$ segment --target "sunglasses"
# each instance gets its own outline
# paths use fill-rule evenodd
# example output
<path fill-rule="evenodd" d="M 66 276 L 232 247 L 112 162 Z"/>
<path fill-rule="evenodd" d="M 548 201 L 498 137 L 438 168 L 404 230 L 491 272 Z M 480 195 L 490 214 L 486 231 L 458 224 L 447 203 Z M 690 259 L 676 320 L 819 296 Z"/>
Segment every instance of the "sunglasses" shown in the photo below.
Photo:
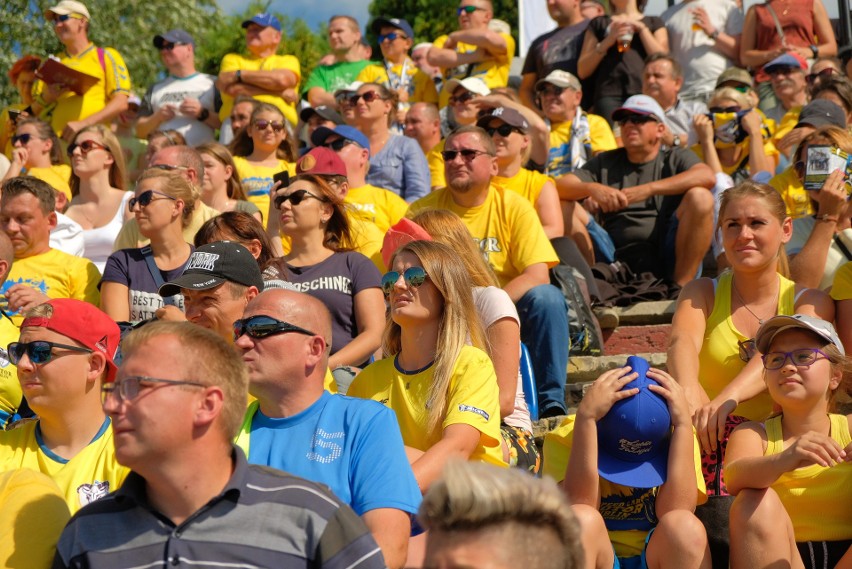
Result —
<path fill-rule="evenodd" d="M 776 370 L 782 368 L 789 359 L 792 364 L 797 367 L 809 367 L 820 359 L 829 359 L 827 355 L 819 349 L 811 348 L 794 349 L 792 352 L 771 352 L 766 354 L 762 357 L 764 368 L 768 370 Z"/>
<path fill-rule="evenodd" d="M 460 16 L 463 14 L 467 14 L 469 15 L 473 13 L 478 10 L 483 10 L 485 9 L 475 6 L 469 5 L 467 6 L 462 6 L 457 9 L 457 15 Z"/>
<path fill-rule="evenodd" d="M 290 201 L 293 206 L 298 206 L 303 201 L 308 198 L 316 199 L 323 202 L 327 201 L 327 199 L 318 196 L 304 189 L 300 189 L 285 195 L 278 194 L 274 199 L 274 205 L 276 209 L 280 209 L 286 201 Z"/>
<path fill-rule="evenodd" d="M 8 344 L 7 348 L 9 360 L 14 364 L 18 365 L 25 352 L 31 363 L 38 365 L 46 363 L 50 361 L 54 355 L 52 351 L 55 348 L 59 348 L 82 353 L 93 353 L 91 349 L 45 341 L 35 341 L 27 343 L 15 342 Z"/>
<path fill-rule="evenodd" d="M 180 46 L 188 45 L 189 44 L 178 42 L 176 43 L 163 43 L 158 49 L 161 51 L 169 51 L 169 52 L 173 51 L 175 47 Z"/>
<path fill-rule="evenodd" d="M 401 274 L 406 285 L 410 289 L 416 289 L 424 283 L 428 275 L 423 267 L 410 267 Z M 383 275 L 381 282 L 381 289 L 387 297 L 390 294 L 400 277 L 400 273 L 396 271 L 392 271 Z"/>
<path fill-rule="evenodd" d="M 757 353 L 756 341 L 752 338 L 753 339 L 742 340 L 744 341 L 738 341 L 738 347 L 739 355 L 740 359 L 744 362 L 749 362 Z"/>
<path fill-rule="evenodd" d="M 617 121 L 620 126 L 629 125 L 627 124 L 641 126 L 646 124 L 650 122 L 657 122 L 655 118 L 645 115 L 632 114 L 625 117 Z"/>
<path fill-rule="evenodd" d="M 176 198 L 155 190 L 148 190 L 128 200 L 130 210 L 133 210 L 137 204 L 141 207 L 145 207 L 154 201 L 167 199 L 176 201 Z M 164 197 L 154 198 L 154 193 Z"/>
<path fill-rule="evenodd" d="M 786 75 L 792 73 L 797 70 L 802 70 L 798 67 L 783 65 L 780 66 L 775 66 L 770 70 L 766 70 L 770 76 L 782 74 Z"/>
<path fill-rule="evenodd" d="M 278 320 L 272 317 L 263 315 L 257 315 L 248 318 L 236 320 L 233 324 L 233 331 L 235 340 L 246 334 L 253 339 L 260 339 L 273 335 L 292 332 L 315 337 L 315 333 L 284 321 Z"/>
<path fill-rule="evenodd" d="M 565 88 L 553 85 L 543 85 L 538 88 L 536 88 L 536 92 L 540 95 L 559 96 L 567 89 Z"/>
<path fill-rule="evenodd" d="M 347 97 L 348 103 L 351 105 L 357 105 L 360 99 L 363 98 L 364 102 L 368 104 L 373 102 L 377 100 L 384 100 L 382 96 L 376 91 L 368 91 L 361 94 L 353 94 Z"/>
<path fill-rule="evenodd" d="M 332 149 L 333 151 L 338 152 L 342 150 L 346 145 L 351 144 L 358 145 L 354 141 L 344 138 L 339 138 L 333 141 L 323 143 L 321 146 Z"/>
<path fill-rule="evenodd" d="M 104 145 L 92 140 L 85 140 L 78 143 L 73 143 L 68 146 L 67 150 L 67 154 L 69 158 L 73 155 L 75 149 L 79 148 L 81 155 L 85 157 L 92 151 L 100 149 L 109 152 L 109 149 Z"/>
<path fill-rule="evenodd" d="M 13 135 L 11 138 L 11 142 L 12 146 L 20 142 L 22 145 L 26 145 L 35 135 L 28 133 L 18 135 Z"/>
<path fill-rule="evenodd" d="M 397 32 L 391 32 L 384 35 L 378 35 L 378 43 L 380 44 L 386 41 L 394 41 L 399 38 L 400 39 L 408 39 L 406 36 Z"/>
<path fill-rule="evenodd" d="M 464 161 L 469 162 L 473 160 L 480 155 L 487 155 L 492 156 L 491 154 L 485 151 L 470 149 L 463 149 L 459 150 L 445 150 L 440 153 L 445 162 L 453 162 L 460 153 Z"/>
<path fill-rule="evenodd" d="M 82 17 L 77 15 L 71 14 L 67 14 L 63 15 L 54 15 L 53 22 L 54 25 L 68 21 L 70 19 L 83 19 Z"/>
<path fill-rule="evenodd" d="M 712 113 L 737 113 L 742 109 L 738 106 L 730 106 L 728 107 L 712 107 L 707 110 Z"/>
<path fill-rule="evenodd" d="M 465 92 L 457 96 L 452 96 L 448 99 L 448 103 L 452 105 L 466 103 L 473 99 L 477 97 L 477 95 L 469 91 L 465 91 Z"/>
<path fill-rule="evenodd" d="M 279 132 L 283 131 L 285 127 L 283 121 L 271 121 L 263 119 L 258 119 L 253 122 L 253 127 L 259 131 L 263 131 L 270 127 L 272 128 L 273 132 Z"/>
<path fill-rule="evenodd" d="M 501 137 L 505 138 L 514 132 L 522 134 L 521 130 L 509 124 L 504 123 L 498 126 L 489 126 L 485 128 L 485 129 L 489 136 L 493 137 L 495 133 L 500 135 Z"/>
<path fill-rule="evenodd" d="M 105 403 L 108 397 L 112 394 L 116 394 L 119 402 L 124 401 L 132 401 L 137 398 L 144 388 L 149 388 L 153 386 L 143 384 L 186 385 L 200 387 L 205 387 L 205 385 L 200 383 L 190 381 L 165 379 L 142 376 L 129 376 L 119 381 L 103 383 L 101 387 L 101 397 L 102 403 Z"/>
<path fill-rule="evenodd" d="M 818 79 L 822 79 L 829 78 L 835 73 L 839 74 L 839 72 L 833 68 L 829 67 L 818 72 L 809 74 L 805 77 L 808 84 L 812 84 Z"/>

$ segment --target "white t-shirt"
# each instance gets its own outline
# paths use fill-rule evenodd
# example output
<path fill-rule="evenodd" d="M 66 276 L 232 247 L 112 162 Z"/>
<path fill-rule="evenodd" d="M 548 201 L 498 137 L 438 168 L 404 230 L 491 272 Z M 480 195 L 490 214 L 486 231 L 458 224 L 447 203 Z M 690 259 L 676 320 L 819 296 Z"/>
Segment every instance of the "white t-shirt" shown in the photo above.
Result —
<path fill-rule="evenodd" d="M 729 35 L 740 35 L 742 31 L 744 17 L 742 11 L 733 0 L 694 0 L 677 4 L 667 9 L 661 16 L 669 35 L 669 48 L 671 53 L 684 69 L 684 83 L 680 92 L 681 98 L 690 98 L 701 93 L 708 93 L 714 90 L 717 78 L 727 68 L 736 65 L 714 48 L 716 42 L 701 30 L 693 31 L 692 27 L 694 20 L 691 9 L 701 7 L 706 11 L 713 25 L 720 33 L 724 32 Z"/>
<path fill-rule="evenodd" d="M 63 252 L 74 256 L 83 257 L 85 252 L 85 245 L 82 227 L 76 222 L 70 218 L 59 212 L 56 212 L 57 218 L 57 226 L 51 231 L 49 242 L 51 249 L 57 249 Z"/>
<path fill-rule="evenodd" d="M 191 98 L 198 99 L 211 115 L 217 113 L 216 100 L 215 78 L 209 75 L 201 73 L 196 73 L 184 78 L 178 78 L 171 76 L 149 88 L 143 99 L 139 112 L 140 116 L 149 116 L 163 106 L 172 105 L 177 109 L 185 98 Z M 206 142 L 214 141 L 214 129 L 193 117 L 182 116 L 179 112 L 174 118 L 159 125 L 157 130 L 176 130 L 184 136 L 188 145 L 193 146 Z"/>

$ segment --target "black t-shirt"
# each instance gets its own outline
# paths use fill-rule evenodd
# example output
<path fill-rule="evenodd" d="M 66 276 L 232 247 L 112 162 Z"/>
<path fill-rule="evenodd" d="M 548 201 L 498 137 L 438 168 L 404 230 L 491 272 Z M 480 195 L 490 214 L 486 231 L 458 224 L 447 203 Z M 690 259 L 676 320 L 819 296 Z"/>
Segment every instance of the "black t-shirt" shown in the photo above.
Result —
<path fill-rule="evenodd" d="M 577 24 L 552 30 L 536 38 L 530 45 L 521 74 L 535 73 L 537 80 L 542 79 L 554 70 L 561 70 L 569 72 L 577 77 L 577 65 L 581 51 L 585 32 L 589 24 L 590 20 L 584 20 Z M 590 78 L 582 82 L 584 96 L 582 106 L 585 107 L 593 101 L 593 80 Z"/>
<path fill-rule="evenodd" d="M 616 43 L 608 50 L 593 74 L 595 97 L 620 97 L 625 99 L 630 96 L 642 93 L 642 77 L 645 59 L 648 55 L 638 33 L 635 33 L 629 49 L 619 54 Z M 602 41 L 606 36 L 611 20 L 610 16 L 599 16 L 590 21 L 589 28 L 594 34 L 598 41 Z M 664 22 L 657 16 L 645 16 L 642 21 L 652 33 L 659 29 L 664 27 Z"/>
<path fill-rule="evenodd" d="M 620 190 L 667 178 L 683 172 L 701 162 L 692 150 L 684 149 L 661 150 L 653 161 L 637 164 L 629 162 L 625 148 L 619 148 L 614 150 L 603 152 L 594 157 L 573 173 L 584 182 L 594 182 L 609 186 Z M 652 241 L 662 237 L 659 233 L 659 228 L 665 226 L 680 203 L 682 195 L 672 196 L 652 196 L 643 202 L 633 203 L 623 210 L 617 212 L 600 214 L 599 218 L 604 228 L 611 237 L 616 248 L 643 241 Z"/>

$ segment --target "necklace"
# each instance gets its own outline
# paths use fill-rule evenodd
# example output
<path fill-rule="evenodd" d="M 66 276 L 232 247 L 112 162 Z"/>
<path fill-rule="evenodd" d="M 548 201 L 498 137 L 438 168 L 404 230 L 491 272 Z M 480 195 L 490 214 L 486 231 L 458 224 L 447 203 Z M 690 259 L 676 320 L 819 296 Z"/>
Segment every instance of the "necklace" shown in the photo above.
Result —
<path fill-rule="evenodd" d="M 731 280 L 731 285 L 734 292 L 744 308 L 757 320 L 759 325 L 762 326 L 765 320 L 757 316 L 755 312 L 751 310 L 745 301 L 744 301 L 735 284 L 733 278 Z M 780 295 L 780 285 L 776 293 L 775 301 L 773 304 L 777 310 L 778 299 Z M 772 316 L 776 315 L 774 310 Z"/>

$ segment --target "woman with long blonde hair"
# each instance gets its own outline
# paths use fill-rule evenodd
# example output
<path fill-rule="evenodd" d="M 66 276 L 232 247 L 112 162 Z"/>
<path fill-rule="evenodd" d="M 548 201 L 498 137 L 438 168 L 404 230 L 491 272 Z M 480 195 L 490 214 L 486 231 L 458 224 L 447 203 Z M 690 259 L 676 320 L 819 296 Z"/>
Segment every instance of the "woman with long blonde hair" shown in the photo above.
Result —
<path fill-rule="evenodd" d="M 391 306 L 383 341 L 386 358 L 368 366 L 355 380 L 349 391 L 349 395 L 381 401 L 396 412 L 415 476 L 422 491 L 426 491 L 440 474 L 445 464 L 452 458 L 478 460 L 504 466 L 501 450 L 499 391 L 493 365 L 485 349 L 487 341 L 474 306 L 468 273 L 455 251 L 443 244 L 426 241 L 415 241 L 398 248 L 391 260 L 391 271 L 384 275 L 381 285 Z"/>
<path fill-rule="evenodd" d="M 789 279 L 784 245 L 792 235 L 792 224 L 780 195 L 768 185 L 746 181 L 722 193 L 718 224 L 730 269 L 713 279 L 702 278 L 689 282 L 683 289 L 678 299 L 668 350 L 668 370 L 685 389 L 702 449 L 706 456 L 715 455 L 713 462 L 720 459 L 719 444 L 737 421 L 732 415 L 759 421 L 770 415 L 772 404 L 762 378 L 762 363 L 756 353 L 754 339 L 757 330 L 768 319 L 779 314 L 802 313 L 833 321 L 835 305 L 824 292 L 799 285 Z"/>
<path fill-rule="evenodd" d="M 216 142 L 207 142 L 194 147 L 199 153 L 204 164 L 204 175 L 201 185 L 201 199 L 208 206 L 220 212 L 243 211 L 253 216 L 259 221 L 263 222 L 263 215 L 256 205 L 248 200 L 237 172 L 233 157 L 226 147 Z"/>

